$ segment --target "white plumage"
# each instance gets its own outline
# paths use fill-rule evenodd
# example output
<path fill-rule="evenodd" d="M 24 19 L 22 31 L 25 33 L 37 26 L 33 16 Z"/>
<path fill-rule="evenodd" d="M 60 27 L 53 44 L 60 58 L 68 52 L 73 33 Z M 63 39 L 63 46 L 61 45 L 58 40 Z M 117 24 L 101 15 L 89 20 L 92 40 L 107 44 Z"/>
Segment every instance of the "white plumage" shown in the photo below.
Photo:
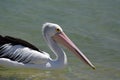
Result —
<path fill-rule="evenodd" d="M 6 44 L 0 47 L 0 48 L 4 47 L 3 48 L 2 50 L 1 48 L 1 55 L 2 53 L 1 57 L 5 57 L 6 56 L 13 60 L 14 61 L 25 63 L 38 64 L 46 63 L 48 61 L 49 57 L 50 56 L 43 53 L 41 53 L 37 51 L 30 49 L 30 48 L 19 45 L 16 45 L 14 46 L 10 44 Z M 5 54 L 2 54 L 3 52 Z"/>

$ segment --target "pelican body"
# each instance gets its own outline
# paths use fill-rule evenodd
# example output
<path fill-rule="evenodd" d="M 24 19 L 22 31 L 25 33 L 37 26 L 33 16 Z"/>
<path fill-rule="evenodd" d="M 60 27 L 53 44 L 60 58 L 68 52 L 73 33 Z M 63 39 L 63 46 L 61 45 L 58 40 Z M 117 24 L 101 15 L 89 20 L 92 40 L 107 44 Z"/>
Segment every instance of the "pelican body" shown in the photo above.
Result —
<path fill-rule="evenodd" d="M 95 67 L 88 59 L 78 48 L 67 36 L 63 31 L 61 27 L 59 25 L 52 23 L 44 23 L 42 29 L 43 36 L 45 40 L 49 47 L 56 56 L 56 59 L 52 59 L 48 53 L 40 50 L 33 45 L 24 40 L 8 36 L 1 36 L 0 34 L 0 65 L 8 67 L 28 68 L 45 69 L 51 69 L 64 68 L 67 64 L 67 57 L 64 51 L 61 47 L 60 45 L 62 45 L 66 47 L 68 49 L 84 62 L 88 65 L 94 69 L 95 69 Z"/>

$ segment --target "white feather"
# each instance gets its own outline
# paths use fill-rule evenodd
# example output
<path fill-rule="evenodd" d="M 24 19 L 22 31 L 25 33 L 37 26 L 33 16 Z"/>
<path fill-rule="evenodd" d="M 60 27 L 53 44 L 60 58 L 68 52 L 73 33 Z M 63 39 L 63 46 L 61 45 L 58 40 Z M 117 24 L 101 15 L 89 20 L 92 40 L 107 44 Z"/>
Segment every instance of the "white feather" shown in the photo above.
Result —
<path fill-rule="evenodd" d="M 6 44 L 2 46 L 4 50 L 2 51 L 3 55 L 2 53 L 1 57 L 7 56 L 11 58 L 17 58 L 15 57 L 20 56 L 16 59 L 14 59 L 18 62 L 20 62 L 23 63 L 21 62 L 25 63 L 26 62 L 34 64 L 41 64 L 46 63 L 49 59 L 50 58 L 48 54 L 46 56 L 45 52 L 41 53 L 37 51 L 30 49 L 30 48 L 19 45 L 16 45 L 14 46 L 10 44 Z M 10 60 L 11 59 L 7 58 L 8 59 Z"/>

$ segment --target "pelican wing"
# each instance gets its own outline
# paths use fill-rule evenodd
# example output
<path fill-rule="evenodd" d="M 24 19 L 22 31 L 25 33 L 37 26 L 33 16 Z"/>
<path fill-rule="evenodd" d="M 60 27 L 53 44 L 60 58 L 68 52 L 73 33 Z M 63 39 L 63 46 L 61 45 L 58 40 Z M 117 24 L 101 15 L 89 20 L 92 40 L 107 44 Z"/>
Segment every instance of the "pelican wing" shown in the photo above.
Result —
<path fill-rule="evenodd" d="M 43 52 L 41 53 L 35 50 L 30 49 L 30 48 L 19 45 L 5 44 L 1 46 L 0 47 L 0 60 L 4 58 L 5 60 L 8 59 L 15 62 L 26 64 L 41 64 L 46 63 L 49 59 L 49 55 L 46 55 L 45 52 Z"/>
<path fill-rule="evenodd" d="M 6 36 L 4 37 L 0 35 L 0 45 L 2 45 L 8 43 L 12 43 L 14 45 L 22 45 L 26 47 L 28 47 L 34 50 L 36 50 L 40 52 L 42 52 L 42 50 L 40 50 L 36 47 L 30 43 L 24 40 L 17 38 L 12 37 L 10 36 Z"/>
<path fill-rule="evenodd" d="M 4 37 L 0 35 L 0 59 L 8 59 L 12 61 L 20 62 L 25 64 L 29 63 L 29 64 L 33 63 L 31 64 L 37 64 L 46 63 L 49 58 L 49 55 L 45 55 L 47 54 L 43 51 L 41 51 L 37 48 L 31 44 L 23 40 L 17 38 L 9 37 L 11 36 L 6 36 Z"/>

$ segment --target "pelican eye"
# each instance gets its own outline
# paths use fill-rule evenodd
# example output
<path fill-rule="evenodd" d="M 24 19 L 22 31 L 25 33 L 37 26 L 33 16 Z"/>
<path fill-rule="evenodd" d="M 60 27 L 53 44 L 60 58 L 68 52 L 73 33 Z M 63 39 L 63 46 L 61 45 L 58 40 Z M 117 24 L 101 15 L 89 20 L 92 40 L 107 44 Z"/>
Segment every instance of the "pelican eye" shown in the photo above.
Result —
<path fill-rule="evenodd" d="M 57 27 L 56 32 L 60 32 L 60 29 L 58 28 Z"/>

